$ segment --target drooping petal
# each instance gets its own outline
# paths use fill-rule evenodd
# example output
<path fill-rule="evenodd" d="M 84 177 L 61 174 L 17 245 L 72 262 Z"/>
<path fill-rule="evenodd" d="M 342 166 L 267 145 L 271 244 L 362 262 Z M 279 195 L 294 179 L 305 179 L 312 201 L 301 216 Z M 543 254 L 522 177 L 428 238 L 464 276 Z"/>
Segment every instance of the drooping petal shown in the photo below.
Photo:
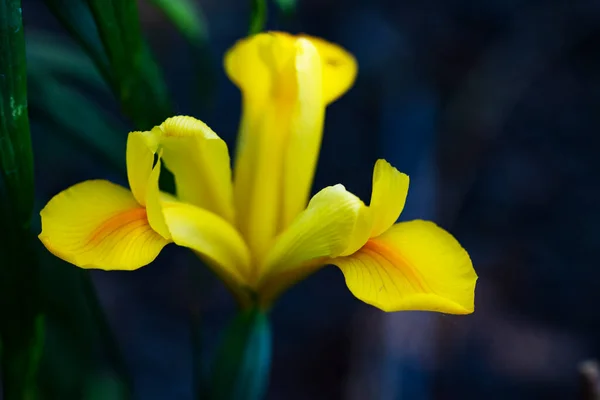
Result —
<path fill-rule="evenodd" d="M 350 256 L 337 258 L 331 261 L 342 270 L 349 288 L 356 297 L 365 302 L 386 311 L 415 310 L 434 311 L 452 314 L 468 314 L 474 311 L 474 293 L 477 277 L 468 254 L 460 245 L 453 236 L 432 222 L 416 220 L 397 224 L 381 235 L 371 239 L 357 252 Z"/>
<path fill-rule="evenodd" d="M 323 264 L 326 258 L 335 257 L 343 253 L 348 247 L 354 231 L 360 222 L 361 213 L 365 208 L 363 202 L 345 189 L 341 184 L 323 189 L 317 193 L 311 200 L 308 206 L 276 240 L 260 268 L 261 283 L 262 287 L 259 291 L 262 295 L 268 297 L 277 293 L 283 288 L 290 285 L 302 277 L 306 273 Z"/>
<path fill-rule="evenodd" d="M 104 180 L 94 180 L 80 183 L 60 193 L 50 200 L 41 212 L 42 231 L 39 237 L 47 249 L 60 258 L 82 268 L 95 268 L 109 270 L 134 270 L 153 261 L 165 245 L 169 242 L 153 230 L 148 221 L 145 208 L 140 206 L 130 191 L 120 186 Z"/>
<path fill-rule="evenodd" d="M 244 287 L 249 285 L 250 265 L 250 253 L 241 236 L 231 224 L 221 217 L 205 209 L 200 208 L 188 203 L 164 201 L 162 207 L 164 218 L 172 239 L 177 245 L 189 248 L 201 255 L 215 271 L 220 276 L 234 287 Z"/>
<path fill-rule="evenodd" d="M 156 136 L 162 150 L 162 157 L 167 168 L 174 174 L 178 199 L 188 202 L 217 214 L 229 221 L 233 221 L 234 217 L 230 160 L 226 143 L 202 121 L 186 116 L 176 116 L 168 119 L 152 132 Z"/>
<path fill-rule="evenodd" d="M 346 92 L 351 87 L 355 80 L 358 68 L 355 58 L 348 52 L 339 46 L 326 41 L 322 39 L 310 36 L 301 35 L 312 42 L 317 49 L 321 57 L 323 68 L 323 96 L 325 104 L 329 104 L 336 100 Z"/>
<path fill-rule="evenodd" d="M 373 214 L 373 224 L 371 232 L 372 237 L 378 236 L 392 226 L 396 221 L 404 208 L 409 186 L 409 177 L 405 174 L 400 172 L 386 161 L 381 159 L 376 162 L 373 174 L 372 192 L 370 205 L 369 206 Z"/>
<path fill-rule="evenodd" d="M 135 198 L 140 205 L 145 206 L 146 187 L 152 169 L 154 160 L 154 154 L 156 150 L 156 144 L 153 140 L 149 132 L 142 132 L 136 131 L 129 134 L 127 143 L 126 158 L 127 169 L 129 184 Z"/>

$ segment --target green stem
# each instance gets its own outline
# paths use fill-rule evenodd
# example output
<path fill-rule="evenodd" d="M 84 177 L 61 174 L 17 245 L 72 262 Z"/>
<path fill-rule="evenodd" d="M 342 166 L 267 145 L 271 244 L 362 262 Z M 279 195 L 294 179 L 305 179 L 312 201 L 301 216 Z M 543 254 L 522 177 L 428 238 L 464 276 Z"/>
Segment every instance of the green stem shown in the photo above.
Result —
<path fill-rule="evenodd" d="M 259 400 L 264 398 L 268 384 L 270 371 L 272 347 L 272 336 L 269 318 L 267 313 L 256 306 L 239 312 L 226 330 L 222 343 L 217 353 L 212 372 L 210 399 L 217 400 Z"/>
<path fill-rule="evenodd" d="M 251 6 L 252 4 L 249 31 L 249 35 L 257 34 L 258 33 L 263 32 L 267 17 L 267 7 L 266 0 L 251 0 Z"/>

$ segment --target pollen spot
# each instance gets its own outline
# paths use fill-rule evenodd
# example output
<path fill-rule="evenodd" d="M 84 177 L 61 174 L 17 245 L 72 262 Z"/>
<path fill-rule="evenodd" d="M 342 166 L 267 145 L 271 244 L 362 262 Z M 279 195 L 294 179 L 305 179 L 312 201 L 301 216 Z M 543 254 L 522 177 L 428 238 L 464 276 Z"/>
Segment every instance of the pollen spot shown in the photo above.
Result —
<path fill-rule="evenodd" d="M 326 64 L 330 66 L 335 67 L 339 66 L 343 64 L 343 61 L 339 59 L 335 58 L 326 58 L 325 61 Z"/>

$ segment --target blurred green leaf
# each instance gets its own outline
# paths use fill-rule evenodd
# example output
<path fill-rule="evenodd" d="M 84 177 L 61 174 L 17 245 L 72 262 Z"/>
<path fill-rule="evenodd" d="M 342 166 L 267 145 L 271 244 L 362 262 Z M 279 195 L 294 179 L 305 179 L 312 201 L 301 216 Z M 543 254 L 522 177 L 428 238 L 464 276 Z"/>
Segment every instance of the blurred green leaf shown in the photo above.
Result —
<path fill-rule="evenodd" d="M 105 397 L 114 400 L 126 398 L 130 390 L 127 372 L 121 368 L 124 364 L 119 353 L 119 349 L 112 335 L 89 280 L 89 271 L 79 269 L 55 257 L 39 244 L 38 249 L 42 263 L 41 276 L 44 283 L 41 294 L 48 323 L 46 345 L 40 369 L 40 386 L 45 399 L 82 399 L 91 392 L 99 392 L 103 390 L 104 377 L 110 377 L 121 389 L 121 397 Z"/>
<path fill-rule="evenodd" d="M 91 59 L 77 47 L 63 39 L 49 32 L 41 32 L 28 32 L 25 37 L 26 41 L 27 68 L 31 87 L 31 78 L 38 77 L 42 79 L 51 78 L 54 80 L 62 78 L 75 79 L 94 88 L 106 91 L 108 87 L 106 82 L 99 73 L 95 65 Z M 30 101 L 35 100 L 35 96 L 30 96 Z"/>
<path fill-rule="evenodd" d="M 142 34 L 136 0 L 44 0 L 56 17 L 91 57 L 101 74 L 120 102 L 123 111 L 133 122 L 137 129 L 146 130 L 160 123 L 172 114 L 170 102 L 163 77 Z"/>
<path fill-rule="evenodd" d="M 31 107 L 57 129 L 50 129 L 56 135 L 63 135 L 77 143 L 88 152 L 96 156 L 115 171 L 119 172 L 121 176 L 126 177 L 124 154 L 126 143 L 126 130 L 105 113 L 92 101 L 73 88 L 48 78 L 39 83 L 37 75 L 31 82 L 36 94 L 32 101 Z M 69 110 L 68 114 L 65 110 Z"/>
<path fill-rule="evenodd" d="M 126 176 L 123 153 L 126 145 L 126 128 L 105 112 L 93 101 L 91 96 L 84 95 L 69 82 L 62 82 L 61 78 L 75 79 L 96 89 L 107 90 L 106 85 L 90 59 L 79 49 L 53 36 L 40 33 L 28 33 L 27 38 L 28 75 L 30 91 L 30 109 L 56 129 L 48 129 L 51 134 L 63 136 L 78 143 L 83 149 L 97 156 L 116 171 L 120 172 L 122 176 Z"/>
<path fill-rule="evenodd" d="M 45 4 L 69 33 L 83 48 L 93 61 L 96 67 L 108 85 L 114 88 L 114 82 L 111 71 L 110 64 L 92 14 L 85 0 L 44 0 Z"/>
<path fill-rule="evenodd" d="M 250 20 L 249 35 L 257 34 L 257 33 L 263 32 L 267 17 L 267 7 L 266 0 L 251 0 L 251 13 Z"/>
<path fill-rule="evenodd" d="M 37 258 L 32 249 L 33 238 L 28 229 L 8 223 L 10 219 L 0 220 L 0 300 L 0 337 L 3 343 L 2 359 L 0 361 L 0 369 L 3 383 L 2 387 L 3 399 L 9 400 L 38 399 L 37 378 L 40 357 L 44 342 L 44 319 L 40 308 L 39 291 L 39 279 Z"/>
<path fill-rule="evenodd" d="M 40 398 L 37 383 L 37 376 L 41 357 L 44 345 L 44 318 L 40 313 L 31 314 L 29 309 L 12 307 L 12 313 L 2 313 L 3 323 L 1 329 L 2 339 L 5 344 L 2 355 L 2 378 L 3 400 L 31 400 Z M 6 321 L 10 321 L 10 326 Z"/>
<path fill-rule="evenodd" d="M 194 98 L 198 98 L 200 101 L 197 108 L 204 106 L 210 106 L 216 86 L 216 71 L 212 61 L 212 56 L 209 45 L 209 35 L 208 24 L 200 6 L 198 2 L 194 0 L 149 0 L 149 2 L 159 9 L 186 39 L 191 46 L 191 55 L 197 80 L 197 84 L 190 87 L 193 92 Z"/>
<path fill-rule="evenodd" d="M 147 130 L 160 123 L 172 114 L 166 86 L 159 68 L 151 54 L 150 50 L 142 35 L 137 6 L 135 0 L 87 0 L 91 10 L 111 65 L 111 69 L 117 90 L 117 95 L 120 100 L 124 113 L 132 119 L 137 129 Z"/>
<path fill-rule="evenodd" d="M 208 41 L 208 24 L 200 6 L 197 1 L 191 0 L 150 0 L 148 1 L 163 12 L 163 13 L 189 42 L 198 47 L 204 46 Z"/>
<path fill-rule="evenodd" d="M 68 31 L 78 40 L 93 59 L 97 67 L 119 101 L 124 114 L 130 118 L 138 130 L 148 130 L 161 123 L 172 114 L 170 101 L 162 74 L 152 55 L 148 46 L 142 35 L 136 0 L 44 0 L 51 10 Z M 174 179 L 171 173 L 163 168 L 160 179 L 161 189 L 174 193 Z M 93 21 L 89 24 L 80 24 L 77 19 L 79 14 L 86 18 L 91 14 Z M 102 51 L 98 51 L 95 39 L 100 38 Z M 67 6 L 74 6 L 72 10 Z"/>
<path fill-rule="evenodd" d="M 279 8 L 284 15 L 290 15 L 294 13 L 296 9 L 296 0 L 275 0 L 276 3 Z"/>
<path fill-rule="evenodd" d="M 122 382 L 109 375 L 108 376 L 101 374 L 96 374 L 90 379 L 85 388 L 83 398 L 85 400 L 119 400 L 128 398 L 128 393 L 127 388 L 124 387 Z"/>
<path fill-rule="evenodd" d="M 259 400 L 264 398 L 268 384 L 271 359 L 272 337 L 268 315 L 260 309 L 253 308 L 240 311 L 227 330 L 216 356 L 211 384 L 210 398 L 214 400 Z"/>

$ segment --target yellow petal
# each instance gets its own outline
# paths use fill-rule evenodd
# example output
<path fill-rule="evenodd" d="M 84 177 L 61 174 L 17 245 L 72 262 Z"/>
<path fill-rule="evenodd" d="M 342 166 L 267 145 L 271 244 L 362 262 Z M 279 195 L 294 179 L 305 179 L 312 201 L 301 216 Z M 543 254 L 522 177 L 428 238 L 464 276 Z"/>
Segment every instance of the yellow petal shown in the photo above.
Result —
<path fill-rule="evenodd" d="M 163 202 L 162 206 L 164 217 L 173 241 L 178 245 L 190 248 L 202 256 L 222 279 L 236 287 L 248 286 L 250 273 L 250 256 L 248 248 L 240 235 L 231 224 L 219 216 L 206 210 L 187 203 L 177 202 Z"/>
<path fill-rule="evenodd" d="M 474 311 L 474 293 L 477 277 L 468 254 L 460 245 L 453 236 L 432 222 L 416 220 L 397 224 L 378 237 L 369 240 L 365 246 L 351 256 L 337 258 L 331 261 L 342 270 L 348 287 L 355 296 L 365 302 L 386 311 L 415 310 L 434 311 L 452 314 L 468 314 Z"/>
<path fill-rule="evenodd" d="M 163 213 L 163 208 L 162 203 L 165 201 L 177 201 L 168 194 L 159 192 L 159 182 L 161 167 L 161 161 L 159 156 L 156 164 L 152 170 L 148 181 L 146 195 L 146 208 L 148 220 L 152 228 L 163 237 L 169 241 L 171 238 L 171 234 L 165 220 Z"/>
<path fill-rule="evenodd" d="M 395 223 L 404 208 L 409 186 L 409 177 L 405 174 L 400 172 L 386 161 L 381 159 L 376 162 L 373 175 L 373 183 L 370 207 L 373 214 L 373 224 L 371 232 L 372 237 L 377 236 L 384 232 Z"/>
<path fill-rule="evenodd" d="M 243 112 L 234 173 L 234 187 L 237 215 L 237 224 L 253 251 L 260 258 L 276 236 L 305 208 L 310 192 L 321 141 L 325 107 L 322 89 L 322 68 L 320 56 L 310 40 L 281 33 L 264 33 L 238 42 L 227 54 L 225 60 L 226 71 L 231 79 L 242 91 L 243 103 Z"/>
<path fill-rule="evenodd" d="M 302 36 L 309 40 L 317 49 L 321 57 L 323 68 L 323 96 L 326 105 L 336 100 L 346 92 L 354 83 L 357 73 L 358 66 L 354 57 L 348 52 L 339 46 L 319 38 L 308 36 Z"/>
<path fill-rule="evenodd" d="M 271 89 L 272 73 L 270 67 L 264 60 L 265 53 L 274 45 L 279 45 L 285 50 L 285 47 L 290 47 L 288 51 L 280 51 L 274 55 L 282 58 L 291 57 L 292 52 L 293 40 L 292 35 L 271 32 L 256 35 L 240 40 L 231 48 L 227 52 L 224 58 L 224 64 L 225 70 L 230 80 L 243 92 L 245 97 L 251 97 L 255 100 L 264 99 L 269 96 Z"/>
<path fill-rule="evenodd" d="M 278 230 L 282 204 L 283 176 L 287 139 L 289 135 L 291 115 L 295 101 L 295 39 L 290 35 L 275 33 L 265 33 L 256 35 L 238 42 L 225 56 L 225 66 L 230 79 L 242 90 L 242 116 L 234 169 L 234 193 L 237 225 L 255 255 L 262 257 Z"/>
<path fill-rule="evenodd" d="M 148 132 L 131 132 L 128 137 L 126 155 L 127 169 L 129 184 L 135 198 L 140 205 L 145 205 L 146 188 L 149 177 L 153 167 L 155 147 L 152 146 L 152 139 Z"/>
<path fill-rule="evenodd" d="M 306 206 L 311 189 L 320 150 L 325 112 L 325 105 L 322 95 L 322 73 L 321 62 L 317 51 L 310 41 L 301 38 L 297 40 L 295 65 L 296 73 L 296 99 L 289 124 L 289 136 L 287 140 L 284 157 L 282 214 L 278 229 L 281 230 L 288 226 L 294 219 Z"/>
<path fill-rule="evenodd" d="M 223 140 L 203 122 L 194 118 L 185 116 L 176 116 L 168 119 L 157 128 L 152 131 L 159 139 L 163 159 L 167 168 L 174 174 L 178 198 L 183 201 L 188 202 L 215 213 L 229 221 L 233 221 L 234 216 L 230 162 L 227 146 Z"/>
<path fill-rule="evenodd" d="M 151 228 L 147 219 L 146 210 L 140 206 L 130 191 L 118 185 L 102 180 L 82 182 L 56 195 L 44 208 L 41 212 L 42 231 L 39 237 L 48 250 L 62 259 L 82 268 L 96 268 L 108 270 L 133 270 L 152 262 L 168 242 Z"/>
<path fill-rule="evenodd" d="M 261 286 L 259 290 L 264 297 L 272 296 L 301 278 L 306 273 L 323 264 L 325 258 L 338 256 L 347 248 L 351 239 L 361 212 L 365 207 L 361 200 L 346 190 L 343 186 L 338 184 L 324 189 L 317 193 L 311 200 L 308 206 L 277 239 L 260 268 Z"/>
<path fill-rule="evenodd" d="M 249 285 L 250 265 L 250 257 L 248 249 L 240 235 L 230 223 L 219 216 L 209 211 L 190 204 L 181 202 L 169 194 L 160 192 L 158 184 L 161 166 L 161 150 L 156 164 L 152 171 L 147 187 L 147 193 L 146 198 L 148 219 L 153 229 L 180 246 L 188 247 L 198 254 L 215 272 L 226 284 L 242 303 L 247 301 L 248 293 L 244 288 Z"/>

